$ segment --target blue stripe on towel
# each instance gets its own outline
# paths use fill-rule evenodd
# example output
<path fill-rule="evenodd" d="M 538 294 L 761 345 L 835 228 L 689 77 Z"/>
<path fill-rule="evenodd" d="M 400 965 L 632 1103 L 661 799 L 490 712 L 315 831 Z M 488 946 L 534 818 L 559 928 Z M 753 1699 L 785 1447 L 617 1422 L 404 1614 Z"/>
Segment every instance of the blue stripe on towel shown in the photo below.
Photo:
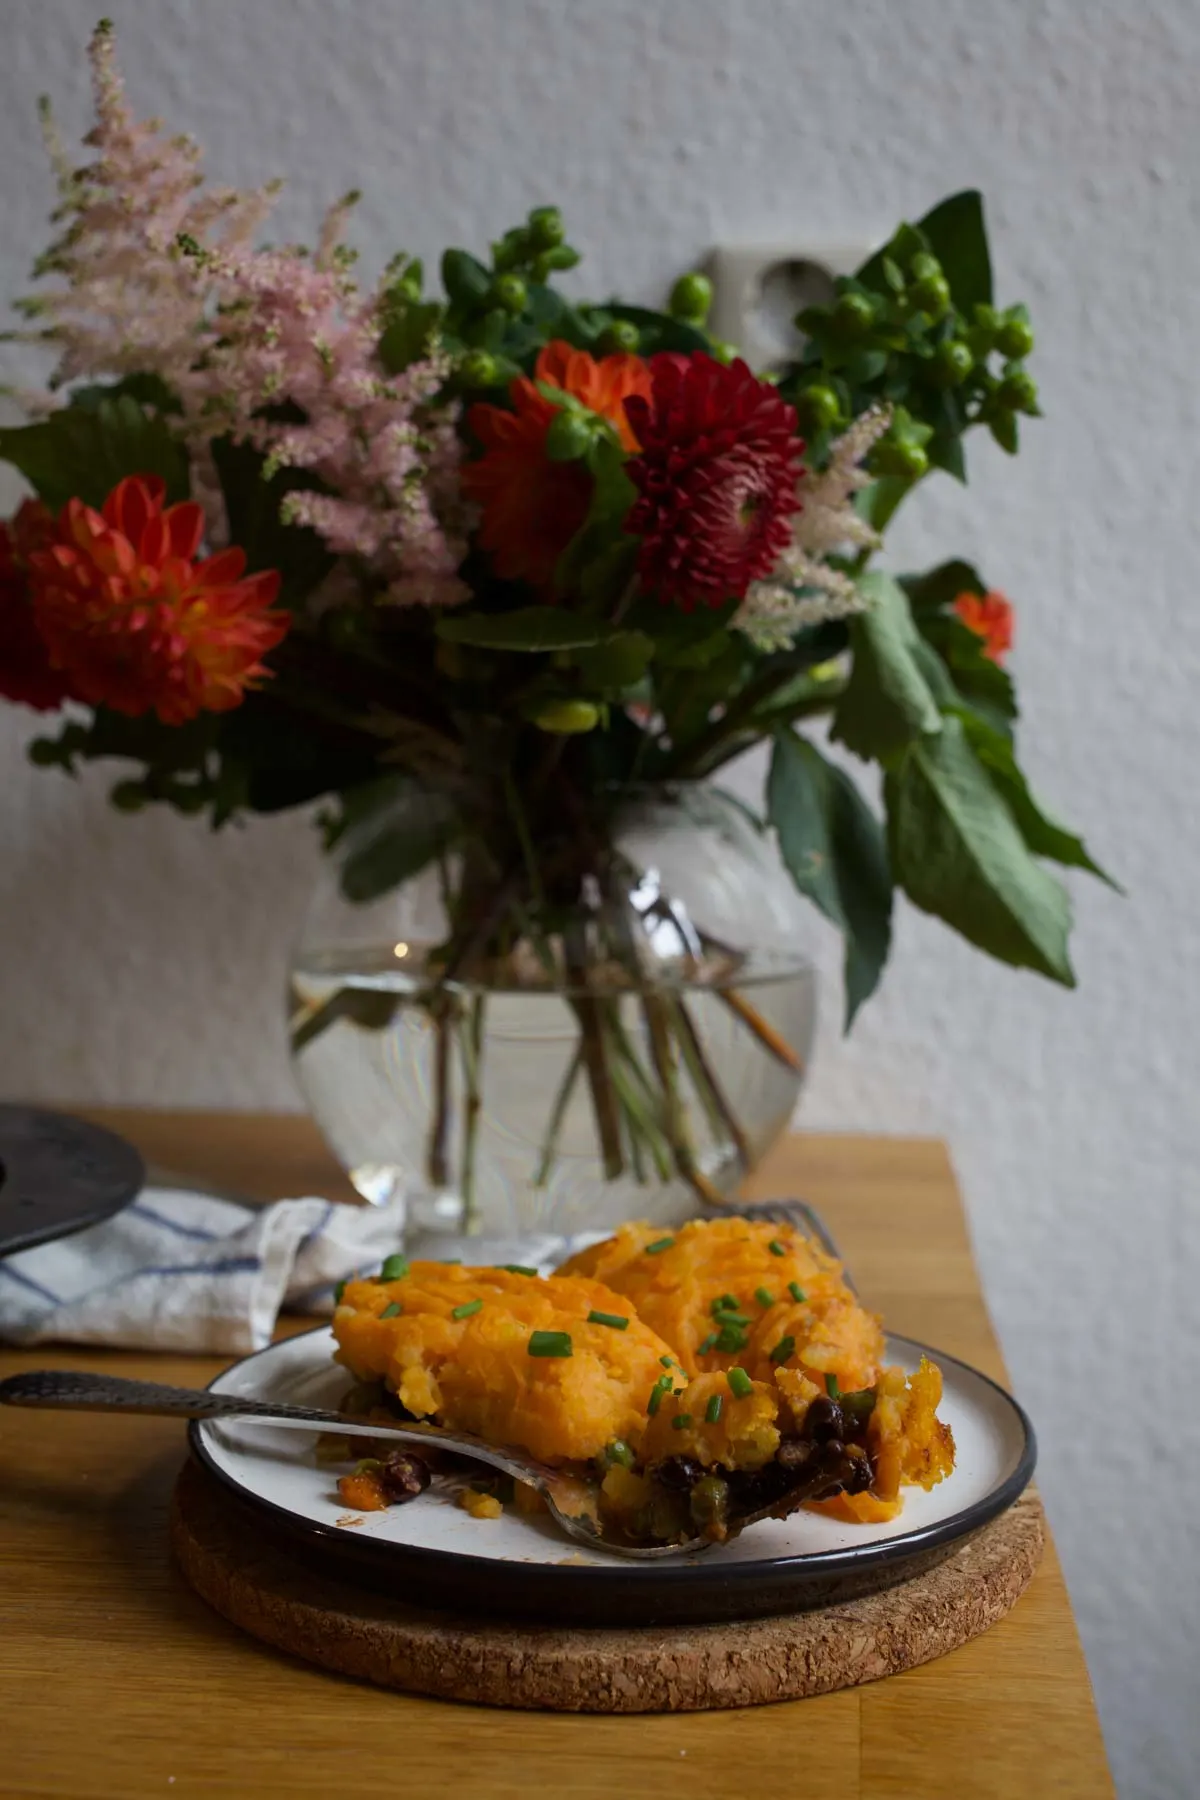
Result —
<path fill-rule="evenodd" d="M 150 1266 L 130 1271 L 126 1279 L 132 1279 L 144 1276 L 169 1277 L 206 1273 L 211 1274 L 233 1274 L 257 1270 L 262 1266 L 260 1257 L 253 1255 L 231 1257 L 208 1263 L 194 1263 L 169 1266 Z"/>
<path fill-rule="evenodd" d="M 137 1201 L 126 1209 L 127 1213 L 146 1220 L 162 1227 L 182 1237 L 200 1241 L 212 1241 L 226 1234 L 206 1229 L 182 1224 L 156 1211 L 142 1201 Z"/>
<path fill-rule="evenodd" d="M 0 1261 L 0 1274 L 7 1275 L 16 1282 L 55 1305 L 60 1304 L 60 1296 L 34 1279 L 14 1268 L 10 1262 Z"/>
<path fill-rule="evenodd" d="M 335 1209 L 335 1203 L 327 1202 L 319 1220 L 306 1234 L 297 1247 L 297 1256 L 304 1251 L 324 1232 L 332 1217 Z"/>

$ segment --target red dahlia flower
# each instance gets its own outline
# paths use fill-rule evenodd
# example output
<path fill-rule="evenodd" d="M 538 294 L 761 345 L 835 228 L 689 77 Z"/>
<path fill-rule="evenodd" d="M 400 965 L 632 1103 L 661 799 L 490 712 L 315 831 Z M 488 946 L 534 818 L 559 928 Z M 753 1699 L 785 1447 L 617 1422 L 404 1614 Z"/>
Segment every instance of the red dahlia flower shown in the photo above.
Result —
<path fill-rule="evenodd" d="M 25 500 L 12 520 L 0 523 L 0 696 L 44 712 L 55 709 L 71 696 L 70 685 L 62 671 L 55 667 L 35 621 L 29 577 L 29 557 L 47 545 L 55 535 L 54 515 L 39 501 Z"/>
<path fill-rule="evenodd" d="M 953 610 L 964 624 L 982 640 L 982 652 L 988 658 L 1000 665 L 1013 642 L 1014 630 L 1014 608 L 1004 595 L 996 590 L 983 595 L 967 592 L 960 594 L 953 603 Z"/>
<path fill-rule="evenodd" d="M 244 577 L 245 554 L 235 547 L 201 561 L 195 560 L 204 524 L 200 507 L 190 502 L 163 508 L 165 488 L 159 476 L 127 477 L 108 496 L 100 513 L 73 498 L 61 513 L 53 543 L 30 557 L 35 619 L 53 660 L 68 676 L 74 696 L 134 716 L 154 711 L 164 724 L 180 724 L 205 711 L 226 711 L 240 704 L 246 690 L 268 673 L 260 659 L 284 637 L 290 623 L 286 616 L 270 610 L 281 579 L 275 570 Z"/>
<path fill-rule="evenodd" d="M 626 467 L 640 494 L 628 516 L 625 529 L 643 539 L 638 570 L 644 585 L 687 610 L 742 597 L 752 581 L 767 576 L 791 541 L 790 518 L 799 508 L 796 490 L 804 444 L 796 433 L 796 414 L 769 383 L 758 380 L 740 358 L 726 367 L 705 353 L 687 357 L 663 353 L 651 359 L 652 399 L 635 396 L 625 402 L 626 415 L 641 452 Z"/>

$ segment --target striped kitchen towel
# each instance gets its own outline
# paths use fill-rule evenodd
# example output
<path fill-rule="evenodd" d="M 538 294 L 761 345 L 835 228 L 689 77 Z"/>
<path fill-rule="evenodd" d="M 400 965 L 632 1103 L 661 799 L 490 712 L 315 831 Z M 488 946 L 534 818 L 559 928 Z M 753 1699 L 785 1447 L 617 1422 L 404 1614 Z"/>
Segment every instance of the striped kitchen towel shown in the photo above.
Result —
<path fill-rule="evenodd" d="M 268 1345 L 280 1309 L 330 1314 L 336 1283 L 355 1272 L 375 1272 L 383 1258 L 401 1245 L 404 1227 L 403 1201 L 379 1208 L 341 1205 L 313 1197 L 288 1199 L 258 1209 L 203 1193 L 151 1185 L 114 1218 L 76 1234 L 0 1260 L 0 1340 L 27 1346 L 51 1340 L 186 1352 L 247 1352 Z"/>

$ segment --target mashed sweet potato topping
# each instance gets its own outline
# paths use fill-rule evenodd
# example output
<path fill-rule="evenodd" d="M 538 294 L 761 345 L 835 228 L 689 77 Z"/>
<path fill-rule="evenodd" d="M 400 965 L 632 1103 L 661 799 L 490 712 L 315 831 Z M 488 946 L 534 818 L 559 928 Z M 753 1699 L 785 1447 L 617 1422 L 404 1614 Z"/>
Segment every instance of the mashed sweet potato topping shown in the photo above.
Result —
<path fill-rule="evenodd" d="M 950 1427 L 937 1418 L 942 1376 L 927 1360 L 913 1376 L 885 1365 L 881 1321 L 861 1306 L 837 1261 L 790 1227 L 725 1218 L 690 1222 L 671 1232 L 636 1222 L 566 1262 L 556 1274 L 390 1259 L 380 1278 L 349 1281 L 333 1316 L 338 1358 L 361 1382 L 380 1382 L 410 1415 L 526 1449 L 548 1464 L 590 1464 L 600 1481 L 600 1504 L 635 1540 L 680 1540 L 700 1529 L 721 1537 L 731 1508 L 741 1516 L 803 1491 L 804 1502 L 863 1523 L 890 1518 L 900 1509 L 903 1484 L 935 1485 L 954 1468 Z"/>

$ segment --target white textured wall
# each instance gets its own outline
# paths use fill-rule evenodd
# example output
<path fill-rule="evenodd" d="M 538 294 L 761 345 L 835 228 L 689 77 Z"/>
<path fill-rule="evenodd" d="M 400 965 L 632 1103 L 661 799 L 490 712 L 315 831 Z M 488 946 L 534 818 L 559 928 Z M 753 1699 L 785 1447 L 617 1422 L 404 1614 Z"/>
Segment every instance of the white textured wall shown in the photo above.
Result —
<path fill-rule="evenodd" d="M 1183 1540 L 1200 1475 L 1197 1175 L 1200 850 L 1191 776 L 1200 755 L 1200 634 L 1194 514 L 1200 280 L 1195 93 L 1200 76 L 1200 10 L 1193 0 L 1008 0 L 848 0 L 236 0 L 111 0 L 135 100 L 205 140 L 215 176 L 244 184 L 286 170 L 285 233 L 309 236 L 319 206 L 354 183 L 367 190 L 358 237 L 371 262 L 400 243 L 433 259 L 445 241 L 476 245 L 540 200 L 560 201 L 588 258 L 588 286 L 657 300 L 676 271 L 716 242 L 869 234 L 967 182 L 987 190 L 1001 294 L 1032 303 L 1046 415 L 1016 465 L 980 445 L 971 489 L 927 492 L 901 533 L 905 561 L 968 552 L 1018 602 L 1025 758 L 1048 795 L 1128 884 L 1128 900 L 1078 882 L 1078 995 L 991 966 L 929 921 L 905 912 L 886 990 L 842 1044 L 834 997 L 804 1120 L 816 1126 L 945 1133 L 962 1176 L 989 1293 L 1013 1371 L 1042 1431 L 1043 1475 L 1125 1797 L 1195 1794 L 1198 1534 Z M 283 953 L 302 906 L 313 846 L 299 818 L 211 837 L 174 817 L 115 818 L 104 809 L 103 782 L 34 774 L 20 756 L 30 716 L 5 713 L 0 801 L 0 1088 L 28 1097 L 261 1106 L 293 1104 L 278 1018 Z M 82 46 L 98 0 L 8 0 L 0 78 L 0 289 L 17 292 L 43 239 L 50 189 L 34 126 L 34 94 L 49 88 L 73 133 L 86 117 Z M 834 983 L 837 947 L 814 918 L 811 934 Z"/>

